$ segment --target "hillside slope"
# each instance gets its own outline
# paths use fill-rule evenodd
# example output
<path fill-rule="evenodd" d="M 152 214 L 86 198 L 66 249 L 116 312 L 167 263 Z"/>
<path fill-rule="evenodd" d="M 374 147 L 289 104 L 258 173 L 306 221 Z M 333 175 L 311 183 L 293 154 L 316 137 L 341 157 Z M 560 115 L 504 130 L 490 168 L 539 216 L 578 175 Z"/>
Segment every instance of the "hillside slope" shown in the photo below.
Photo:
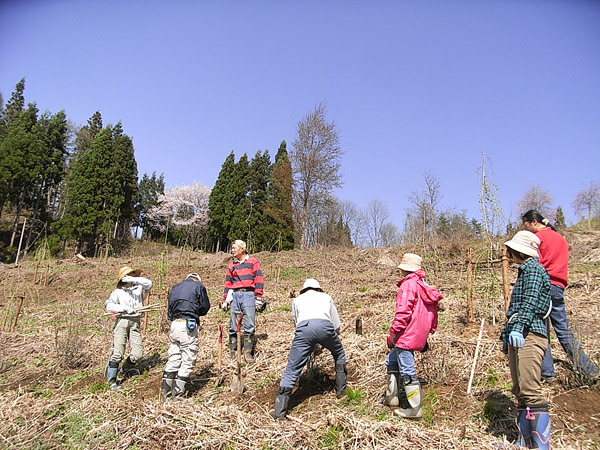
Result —
<path fill-rule="evenodd" d="M 163 259 L 159 246 L 137 243 L 126 257 L 106 261 L 73 259 L 39 263 L 27 260 L 19 267 L 1 266 L 0 273 L 3 330 L 0 336 L 0 440 L 3 448 L 134 448 L 138 449 L 223 448 L 259 448 L 496 449 L 517 437 L 508 366 L 498 342 L 503 306 L 499 267 L 478 266 L 475 275 L 475 321 L 469 325 L 466 320 L 465 268 L 462 256 L 424 255 L 428 280 L 444 294 L 438 332 L 430 338 L 431 351 L 417 355 L 417 371 L 424 384 L 425 418 L 418 423 L 395 418 L 382 403 L 385 379 L 386 334 L 393 315 L 398 274 L 395 268 L 403 249 L 331 249 L 258 254 L 265 274 L 268 309 L 257 316 L 256 364 L 244 368 L 246 391 L 240 396 L 228 392 L 233 368 L 223 367 L 224 384 L 216 387 L 218 324 L 228 325 L 228 314 L 218 310 L 225 270 L 230 258 L 225 254 L 186 253 L 174 249 Z M 212 309 L 202 321 L 199 355 L 188 399 L 164 403 L 158 397 L 161 376 L 167 356 L 168 326 L 161 311 L 150 313 L 144 343 L 143 374 L 123 381 L 121 393 L 108 391 L 102 374 L 111 344 L 112 320 L 102 315 L 103 302 L 115 285 L 118 268 L 124 265 L 139 267 L 155 284 L 149 301 L 153 304 L 165 304 L 166 290 L 192 271 L 200 273 L 211 297 Z M 315 277 L 336 302 L 343 324 L 341 336 L 348 358 L 350 395 L 342 400 L 335 399 L 332 358 L 326 351 L 315 356 L 310 369 L 304 372 L 291 399 L 290 421 L 276 422 L 268 416 L 294 334 L 289 305 L 307 277 Z M 554 449 L 598 449 L 600 432 L 600 389 L 571 371 L 562 350 L 554 338 L 558 380 L 543 387 L 552 411 Z M 597 232 L 568 235 L 572 248 L 570 286 L 566 292 L 572 327 L 593 359 L 597 362 L 600 351 L 598 297 L 600 285 L 599 257 L 600 241 Z M 487 319 L 471 394 L 466 394 L 481 318 Z M 10 332 L 20 296 L 25 298 L 14 331 Z M 364 334 L 355 334 L 355 321 L 360 315 Z M 224 362 L 228 362 L 228 350 L 224 348 Z"/>

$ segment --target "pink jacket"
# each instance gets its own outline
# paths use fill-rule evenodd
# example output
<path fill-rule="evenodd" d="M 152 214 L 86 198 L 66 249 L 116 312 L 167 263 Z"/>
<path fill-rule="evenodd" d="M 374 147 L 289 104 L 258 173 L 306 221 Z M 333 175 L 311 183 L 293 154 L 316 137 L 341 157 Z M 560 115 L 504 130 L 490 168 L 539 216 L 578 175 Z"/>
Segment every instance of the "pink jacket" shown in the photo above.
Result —
<path fill-rule="evenodd" d="M 436 331 L 438 319 L 437 310 L 438 301 L 443 298 L 439 291 L 424 282 L 425 274 L 424 269 L 420 269 L 408 275 L 397 283 L 399 287 L 396 300 L 396 309 L 395 316 L 389 331 L 388 342 L 399 348 L 419 351 L 424 348 L 429 334 Z"/>

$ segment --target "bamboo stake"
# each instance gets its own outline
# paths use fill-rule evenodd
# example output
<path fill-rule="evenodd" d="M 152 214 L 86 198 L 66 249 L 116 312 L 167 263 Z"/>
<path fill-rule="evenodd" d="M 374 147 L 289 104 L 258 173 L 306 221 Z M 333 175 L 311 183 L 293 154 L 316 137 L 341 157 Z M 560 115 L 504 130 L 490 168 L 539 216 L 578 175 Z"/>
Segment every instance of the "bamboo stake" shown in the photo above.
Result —
<path fill-rule="evenodd" d="M 279 283 L 281 271 L 281 266 L 278 266 L 277 274 L 277 278 L 276 280 L 277 284 Z"/>
<path fill-rule="evenodd" d="M 466 250 L 467 256 L 467 293 L 466 291 L 467 299 L 467 322 L 472 323 L 474 319 L 473 308 L 473 269 L 472 252 L 471 248 Z"/>
<path fill-rule="evenodd" d="M 479 334 L 476 347 L 475 354 L 472 367 L 468 385 L 467 390 L 467 394 L 470 394 L 473 380 L 477 361 L 484 327 L 485 318 L 482 318 Z"/>
<path fill-rule="evenodd" d="M 27 220 L 27 218 L 25 218 L 23 224 L 21 235 L 19 241 L 18 249 L 15 262 L 15 266 L 18 266 L 19 258 L 20 253 L 23 239 L 25 231 L 25 227 Z"/>
<path fill-rule="evenodd" d="M 178 259 L 177 266 L 180 266 L 181 261 L 184 248 L 184 246 L 182 246 L 180 250 L 179 256 Z"/>
<path fill-rule="evenodd" d="M 39 260 L 36 262 L 35 269 L 33 283 L 34 284 L 38 283 L 37 282 L 37 276 L 40 262 Z"/>
<path fill-rule="evenodd" d="M 48 262 L 45 273 L 44 286 L 47 286 L 48 284 L 48 276 L 49 268 L 49 264 Z"/>
<path fill-rule="evenodd" d="M 19 301 L 17 306 L 17 310 L 12 323 L 10 330 L 12 333 L 15 330 L 17 323 L 25 297 L 23 296 L 19 296 Z"/>
<path fill-rule="evenodd" d="M 142 333 L 145 334 L 146 332 L 148 321 L 148 312 L 144 313 L 144 318 L 142 326 Z M 149 291 L 148 291 L 143 299 L 143 305 L 144 307 L 148 306 L 151 292 Z"/>
<path fill-rule="evenodd" d="M 503 290 L 505 305 L 504 311 L 506 312 L 508 308 L 510 301 L 510 287 L 509 272 L 509 268 L 508 251 L 506 246 L 504 246 L 502 260 L 502 270 Z"/>

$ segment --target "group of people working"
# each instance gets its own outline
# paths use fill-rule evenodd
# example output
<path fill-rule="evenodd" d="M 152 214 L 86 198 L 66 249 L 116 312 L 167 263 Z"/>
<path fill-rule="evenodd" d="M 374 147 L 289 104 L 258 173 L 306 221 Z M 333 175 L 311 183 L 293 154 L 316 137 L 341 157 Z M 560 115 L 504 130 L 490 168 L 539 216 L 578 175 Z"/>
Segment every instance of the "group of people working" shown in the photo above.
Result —
<path fill-rule="evenodd" d="M 539 212 L 532 210 L 523 215 L 523 229 L 505 243 L 510 261 L 519 265 L 518 272 L 501 336 L 508 359 L 513 385 L 512 391 L 517 400 L 519 437 L 516 444 L 527 448 L 549 448 L 550 422 L 548 407 L 542 395 L 541 380 L 554 376 L 554 367 L 549 344 L 549 321 L 553 325 L 559 341 L 578 371 L 596 377 L 599 369 L 584 353 L 568 325 L 563 293 L 567 283 L 568 267 L 568 243 Z M 398 286 L 395 314 L 387 338 L 388 354 L 386 359 L 387 379 L 384 403 L 392 408 L 396 416 L 415 419 L 422 417 L 422 400 L 420 384 L 415 368 L 414 352 L 426 350 L 428 335 L 436 331 L 438 302 L 443 298 L 440 292 L 426 283 L 421 256 L 407 252 L 398 266 L 401 276 Z M 295 326 L 295 334 L 271 415 L 275 419 L 286 418 L 291 393 L 315 346 L 319 344 L 330 351 L 335 363 L 336 396 L 346 395 L 346 356 L 339 336 L 341 323 L 333 299 L 324 292 L 317 280 L 308 278 L 292 304 L 292 316 Z M 184 396 L 197 355 L 199 317 L 206 315 L 211 306 L 199 274 L 192 273 L 169 291 L 167 318 L 171 321 L 169 356 L 163 375 L 161 389 L 164 398 Z M 243 328 L 243 354 L 247 363 L 254 363 L 253 348 L 256 311 L 264 310 L 266 303 L 262 300 L 264 284 L 260 261 L 247 253 L 245 241 L 237 240 L 232 245 L 233 260 L 227 267 L 221 309 L 230 311 L 229 341 L 232 359 L 236 355 L 238 326 L 240 314 Z M 107 367 L 107 378 L 111 391 L 120 389 L 117 379 L 118 367 L 124 356 L 126 341 L 130 342 L 131 352 L 121 368 L 122 374 L 132 370 L 143 354 L 139 320 L 144 295 L 152 286 L 151 281 L 140 276 L 140 271 L 125 267 L 120 269 L 118 285 L 105 304 L 105 309 L 116 314 L 113 351 Z"/>

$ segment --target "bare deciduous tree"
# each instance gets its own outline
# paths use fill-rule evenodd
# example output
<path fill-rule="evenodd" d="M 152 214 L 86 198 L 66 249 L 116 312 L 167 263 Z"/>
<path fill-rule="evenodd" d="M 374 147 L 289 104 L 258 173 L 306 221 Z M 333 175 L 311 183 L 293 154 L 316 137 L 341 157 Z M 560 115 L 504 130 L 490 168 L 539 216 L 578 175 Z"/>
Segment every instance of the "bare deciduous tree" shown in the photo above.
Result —
<path fill-rule="evenodd" d="M 598 215 L 600 208 L 600 187 L 596 182 L 592 181 L 590 187 L 579 192 L 573 202 L 573 206 L 576 214 L 585 218 L 585 214 L 587 214 L 588 226 L 591 229 L 592 218 Z"/>
<path fill-rule="evenodd" d="M 310 229 L 311 223 L 316 223 L 314 216 L 322 206 L 323 199 L 328 199 L 333 188 L 342 186 L 342 176 L 340 172 L 342 151 L 340 146 L 338 133 L 334 122 L 327 123 L 325 115 L 326 109 L 324 104 L 320 103 L 314 110 L 298 123 L 295 139 L 290 152 L 290 156 L 294 177 L 294 209 L 300 245 L 303 249 L 315 243 L 308 238 L 316 231 Z"/>
<path fill-rule="evenodd" d="M 438 178 L 426 171 L 423 175 L 425 183 L 425 187 L 420 191 L 413 192 L 407 197 L 413 206 L 407 214 L 405 225 L 405 234 L 411 244 L 420 241 L 424 243 L 432 240 L 436 233 L 437 208 L 438 204 L 441 199 L 440 184 Z"/>
<path fill-rule="evenodd" d="M 369 246 L 374 248 L 383 246 L 382 229 L 390 215 L 388 207 L 381 201 L 377 199 L 373 199 L 368 204 L 364 213 L 364 220 L 366 235 L 368 242 L 367 242 Z"/>
<path fill-rule="evenodd" d="M 555 221 L 555 209 L 552 207 L 553 199 L 547 191 L 538 186 L 529 186 L 518 204 L 519 210 L 519 217 L 527 211 L 534 209 L 541 213 L 545 217 L 552 221 Z"/>

